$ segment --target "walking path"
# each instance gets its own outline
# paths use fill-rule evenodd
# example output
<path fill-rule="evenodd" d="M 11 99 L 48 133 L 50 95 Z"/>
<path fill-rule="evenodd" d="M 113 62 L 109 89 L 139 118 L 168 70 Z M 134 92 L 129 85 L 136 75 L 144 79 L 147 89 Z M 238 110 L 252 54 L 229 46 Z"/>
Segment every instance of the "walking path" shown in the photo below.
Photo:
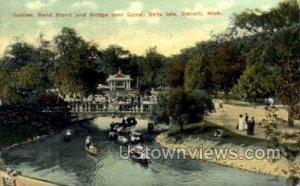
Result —
<path fill-rule="evenodd" d="M 17 185 L 15 186 L 57 186 L 56 184 L 44 182 L 44 181 L 39 180 L 26 177 L 18 176 L 17 179 Z M 5 172 L 0 171 L 0 186 L 4 186 L 3 183 L 3 178 L 8 176 L 7 175 Z"/>
<path fill-rule="evenodd" d="M 223 104 L 223 108 L 219 108 L 218 103 L 218 101 L 215 101 L 215 104 L 216 112 L 213 113 L 205 117 L 206 120 L 226 128 L 231 131 L 242 135 L 246 135 L 246 131 L 240 131 L 236 129 L 236 126 L 238 122 L 238 118 L 240 114 L 245 115 L 246 112 L 249 116 L 249 118 L 254 117 L 255 119 L 256 124 L 255 129 L 255 136 L 253 137 L 258 138 L 265 139 L 265 136 L 262 128 L 259 127 L 258 124 L 266 115 L 265 107 L 263 106 L 250 107 L 248 106 L 238 106 L 226 104 Z M 300 124 L 299 120 L 294 122 L 296 123 L 294 127 L 285 126 L 287 125 L 281 127 L 281 131 L 290 133 L 295 132 L 300 132 Z M 277 112 L 279 118 L 284 118 L 282 119 L 287 120 L 288 116 L 288 114 L 286 110 L 280 105 L 276 105 L 276 107 L 280 109 Z"/>

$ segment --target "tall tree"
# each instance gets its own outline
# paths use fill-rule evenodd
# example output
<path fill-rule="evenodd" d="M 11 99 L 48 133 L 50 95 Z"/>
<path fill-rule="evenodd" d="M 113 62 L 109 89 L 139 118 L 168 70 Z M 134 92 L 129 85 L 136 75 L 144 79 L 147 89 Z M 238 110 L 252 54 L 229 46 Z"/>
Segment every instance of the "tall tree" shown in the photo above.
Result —
<path fill-rule="evenodd" d="M 167 72 L 166 69 L 167 68 L 166 63 L 167 62 L 166 57 L 161 54 L 158 53 L 156 47 L 152 48 L 150 48 L 146 51 L 146 55 L 144 58 L 140 58 L 138 63 L 139 65 L 139 70 L 141 71 L 141 75 L 140 80 L 141 84 L 156 87 L 160 86 L 162 84 Z"/>
<path fill-rule="evenodd" d="M 57 49 L 57 56 L 58 66 L 55 75 L 55 86 L 59 89 L 64 93 L 68 94 L 73 93 L 78 93 L 82 95 L 86 95 L 92 93 L 96 91 L 97 84 L 104 80 L 104 74 L 100 71 L 97 70 L 97 57 L 99 52 L 96 45 L 86 42 L 82 37 L 78 36 L 75 30 L 70 28 L 63 28 L 60 34 L 54 38 L 54 42 Z"/>
<path fill-rule="evenodd" d="M 210 74 L 210 70 L 208 62 L 205 58 L 204 55 L 199 53 L 194 56 L 190 59 L 186 65 L 185 70 L 186 77 L 185 75 L 184 78 L 184 86 L 186 91 L 191 91 L 197 89 L 213 90 L 213 86 L 211 80 Z"/>
<path fill-rule="evenodd" d="M 292 110 L 293 106 L 298 98 L 299 92 L 298 88 L 299 80 L 298 71 L 297 73 L 300 54 L 300 30 L 299 19 L 300 15 L 299 8 L 299 2 L 296 0 L 287 0 L 281 2 L 275 7 L 267 11 L 255 10 L 250 10 L 234 15 L 233 27 L 238 35 L 241 31 L 257 39 L 257 44 L 253 47 L 252 54 L 252 58 L 255 58 L 263 64 L 267 64 L 279 67 L 283 70 L 277 74 L 277 92 L 282 102 L 289 105 L 289 114 Z M 292 118 L 289 118 L 289 124 L 292 124 Z M 290 116 L 293 115 L 291 112 Z"/>
<path fill-rule="evenodd" d="M 248 65 L 246 69 L 241 76 L 236 84 L 233 89 L 236 94 L 246 98 L 252 100 L 255 105 L 255 103 L 257 98 L 260 98 L 267 97 L 274 94 L 275 90 L 275 83 L 276 76 L 270 67 L 267 66 L 259 63 L 255 63 L 255 64 Z"/>
<path fill-rule="evenodd" d="M 277 92 L 281 99 L 284 104 L 288 105 L 288 112 L 289 116 L 288 119 L 288 123 L 291 127 L 294 124 L 293 119 L 295 116 L 299 115 L 298 111 L 299 111 L 296 106 L 299 102 L 300 88 L 300 59 L 295 60 L 291 59 L 287 61 L 287 63 L 278 77 Z"/>
<path fill-rule="evenodd" d="M 239 49 L 238 49 L 232 41 L 227 41 L 223 43 L 222 43 L 216 54 L 214 63 L 212 69 L 212 75 L 214 82 L 218 88 L 220 90 L 225 92 L 226 98 L 228 98 L 228 94 L 233 85 L 237 82 L 237 80 L 243 71 L 244 67 L 244 62 L 242 58 L 241 57 Z"/>
<path fill-rule="evenodd" d="M 171 66 L 168 77 L 168 80 L 172 88 L 173 87 L 182 87 L 184 84 L 184 65 L 181 63 L 177 61 L 176 61 L 172 63 L 171 62 Z"/>

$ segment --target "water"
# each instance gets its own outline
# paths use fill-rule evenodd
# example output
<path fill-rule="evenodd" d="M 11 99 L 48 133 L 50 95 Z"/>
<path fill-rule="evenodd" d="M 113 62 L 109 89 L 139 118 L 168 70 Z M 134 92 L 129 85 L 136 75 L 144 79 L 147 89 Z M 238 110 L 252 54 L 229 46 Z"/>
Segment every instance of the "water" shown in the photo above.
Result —
<path fill-rule="evenodd" d="M 52 181 L 63 184 L 73 186 L 114 186 L 118 185 L 129 186 L 178 186 L 182 185 L 195 186 L 286 186 L 286 181 L 281 178 L 275 178 L 271 176 L 266 176 L 221 166 L 206 162 L 197 160 L 161 160 L 152 160 L 148 167 L 143 166 L 138 163 L 131 160 L 122 160 L 119 156 L 119 148 L 117 144 L 108 141 L 106 132 L 98 130 L 90 126 L 77 126 L 71 143 L 62 142 L 63 134 L 59 134 L 33 143 L 20 146 L 11 150 L 5 154 L 3 158 L 7 165 L 22 170 L 23 174 L 29 176 Z M 93 140 L 99 148 L 100 152 L 99 156 L 91 156 L 84 151 L 84 140 L 87 135 L 91 135 Z M 149 146 L 153 148 L 159 145 L 150 142 Z"/>

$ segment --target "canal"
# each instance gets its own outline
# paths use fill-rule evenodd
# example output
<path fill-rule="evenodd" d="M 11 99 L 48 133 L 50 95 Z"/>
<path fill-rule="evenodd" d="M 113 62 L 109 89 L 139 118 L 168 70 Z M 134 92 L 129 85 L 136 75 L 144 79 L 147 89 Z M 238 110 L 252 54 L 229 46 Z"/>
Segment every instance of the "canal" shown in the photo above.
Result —
<path fill-rule="evenodd" d="M 124 160 L 119 157 L 119 146 L 113 142 L 110 142 L 107 137 L 107 132 L 87 124 L 79 125 L 74 128 L 74 137 L 70 143 L 63 142 L 63 133 L 37 141 L 31 144 L 26 144 L 12 149 L 2 156 L 3 160 L 8 166 L 22 170 L 23 174 L 33 177 L 51 181 L 71 186 L 115 186 L 120 185 L 127 186 L 138 186 L 142 185 L 147 186 L 178 186 L 182 185 L 195 186 L 287 186 L 285 179 L 272 177 L 234 169 L 198 160 L 176 160 L 169 159 L 165 160 L 161 159 L 156 160 L 152 160 L 148 167 L 143 166 L 138 163 L 131 160 Z M 101 153 L 97 156 L 92 156 L 86 153 L 84 149 L 84 140 L 87 135 L 91 135 L 93 140 Z M 154 142 L 148 142 L 149 148 L 160 147 Z"/>

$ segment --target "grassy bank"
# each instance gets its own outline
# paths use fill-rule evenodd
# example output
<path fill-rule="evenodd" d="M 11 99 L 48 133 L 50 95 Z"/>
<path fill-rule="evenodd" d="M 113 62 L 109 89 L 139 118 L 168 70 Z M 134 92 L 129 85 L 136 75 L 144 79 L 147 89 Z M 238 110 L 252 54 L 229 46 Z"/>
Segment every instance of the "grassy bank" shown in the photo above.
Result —
<path fill-rule="evenodd" d="M 248 148 L 255 149 L 260 147 L 265 149 L 269 143 L 268 140 L 250 137 L 234 133 L 230 131 L 225 128 L 218 126 L 210 122 L 202 121 L 202 122 L 191 124 L 184 126 L 184 131 L 179 131 L 179 129 L 172 129 L 169 133 L 165 133 L 161 134 L 156 137 L 156 141 L 164 147 L 175 150 L 182 149 L 196 149 L 200 147 L 204 150 L 209 149 L 215 150 L 216 149 L 236 149 L 240 158 L 232 159 L 227 157 L 224 159 L 218 159 L 216 155 L 211 159 L 204 159 L 206 158 L 197 154 L 195 158 L 234 168 L 258 173 L 276 176 L 281 176 L 286 178 L 290 178 L 290 162 L 283 157 L 277 160 L 275 160 L 268 158 L 256 159 L 258 158 L 249 159 L 245 158 L 245 153 Z M 218 129 L 223 129 L 226 135 L 222 138 L 214 137 L 214 132 Z M 299 156 L 294 160 L 300 163 L 300 158 Z M 207 130 L 203 131 L 204 125 Z M 296 176 L 300 178 L 300 175 L 296 175 Z"/>
<path fill-rule="evenodd" d="M 189 124 L 185 125 L 183 132 L 178 129 L 174 129 L 170 131 L 169 136 L 175 137 L 177 139 L 183 139 L 188 137 L 193 139 L 194 138 L 199 138 L 206 140 L 211 140 L 213 141 L 218 140 L 219 144 L 231 143 L 237 145 L 247 146 L 257 144 L 262 144 L 267 145 L 268 141 L 264 139 L 260 139 L 248 136 L 246 136 L 231 132 L 231 131 L 223 127 L 217 125 L 211 122 L 205 121 L 201 121 L 201 122 Z M 214 137 L 214 132 L 218 129 L 222 129 L 224 132 L 224 137 L 220 138 Z M 203 127 L 206 127 L 207 129 L 206 131 L 202 131 Z"/>

